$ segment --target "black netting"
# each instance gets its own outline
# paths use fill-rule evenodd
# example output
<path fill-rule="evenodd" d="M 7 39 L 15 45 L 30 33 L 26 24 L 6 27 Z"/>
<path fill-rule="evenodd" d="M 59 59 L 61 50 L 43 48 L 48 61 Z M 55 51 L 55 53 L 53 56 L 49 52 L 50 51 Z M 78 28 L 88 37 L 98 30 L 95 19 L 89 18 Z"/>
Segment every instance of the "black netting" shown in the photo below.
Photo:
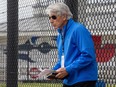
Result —
<path fill-rule="evenodd" d="M 98 73 L 99 71 L 98 82 L 98 87 L 101 87 L 100 84 L 105 85 L 107 85 L 107 87 L 115 87 L 116 83 L 116 66 L 116 39 L 115 18 L 115 0 L 19 0 L 18 3 L 19 15 L 18 22 L 19 32 L 18 30 L 19 35 L 18 40 L 19 38 L 18 47 L 18 81 L 21 82 L 28 82 L 24 84 L 23 83 L 19 83 L 19 85 L 23 85 L 23 87 L 30 85 L 34 87 L 34 85 L 38 85 L 38 87 L 48 87 L 48 85 L 50 85 L 49 87 L 58 87 L 62 86 L 61 81 L 49 81 L 44 78 L 46 77 L 38 78 L 37 74 L 41 72 L 44 68 L 48 68 L 50 69 L 53 67 L 57 60 L 57 54 L 56 41 L 57 31 L 55 31 L 49 22 L 48 17 L 45 13 L 45 10 L 48 5 L 52 3 L 61 2 L 65 2 L 70 8 L 70 9 L 74 16 L 73 15 L 74 20 L 82 23 L 88 28 L 92 35 L 95 45 L 97 57 L 98 65 Z M 5 0 L 0 0 L 0 52 L 0 87 L 3 87 L 6 80 L 6 59 L 7 51 L 6 53 L 7 37 L 7 7 L 6 9 L 7 1 Z M 37 84 L 35 83 L 32 84 L 31 82 L 37 82 Z"/>

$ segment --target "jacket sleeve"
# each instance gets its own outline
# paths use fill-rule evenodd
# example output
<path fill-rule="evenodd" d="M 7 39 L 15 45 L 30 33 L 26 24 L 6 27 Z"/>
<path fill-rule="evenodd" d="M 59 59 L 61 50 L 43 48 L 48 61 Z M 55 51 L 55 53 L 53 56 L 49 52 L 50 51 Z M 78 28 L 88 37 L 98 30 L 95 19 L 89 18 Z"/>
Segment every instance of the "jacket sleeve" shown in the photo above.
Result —
<path fill-rule="evenodd" d="M 70 73 L 74 70 L 76 69 L 77 70 L 87 67 L 88 67 L 88 65 L 92 63 L 92 62 L 96 60 L 95 58 L 95 54 L 94 45 L 90 34 L 86 28 L 82 25 L 78 27 L 78 30 L 77 28 L 73 35 L 73 39 L 75 40 L 75 44 L 77 48 L 77 50 L 78 48 L 80 52 L 78 56 L 75 56 L 77 57 L 73 59 L 75 59 L 71 64 L 66 67 L 66 71 L 69 73 Z"/>

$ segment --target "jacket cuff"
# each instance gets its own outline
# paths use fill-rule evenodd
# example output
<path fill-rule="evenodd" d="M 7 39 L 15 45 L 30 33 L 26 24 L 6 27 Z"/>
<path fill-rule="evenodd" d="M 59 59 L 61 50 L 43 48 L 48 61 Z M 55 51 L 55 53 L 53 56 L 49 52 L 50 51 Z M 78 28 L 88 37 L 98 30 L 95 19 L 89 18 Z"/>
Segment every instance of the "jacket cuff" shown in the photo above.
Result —
<path fill-rule="evenodd" d="M 66 70 L 68 73 L 69 75 L 72 71 L 72 70 L 68 65 L 66 68 Z"/>

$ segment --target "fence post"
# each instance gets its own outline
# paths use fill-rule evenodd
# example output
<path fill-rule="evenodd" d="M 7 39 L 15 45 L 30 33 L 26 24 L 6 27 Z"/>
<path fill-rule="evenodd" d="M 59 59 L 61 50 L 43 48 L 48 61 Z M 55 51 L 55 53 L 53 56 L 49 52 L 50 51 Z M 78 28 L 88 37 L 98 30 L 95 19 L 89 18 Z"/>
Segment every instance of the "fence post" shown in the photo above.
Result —
<path fill-rule="evenodd" d="M 18 87 L 18 67 L 17 69 L 18 65 L 18 60 L 17 62 L 18 58 L 18 0 L 7 0 L 7 78 L 6 82 L 7 81 L 6 85 L 8 86 L 6 87 Z"/>

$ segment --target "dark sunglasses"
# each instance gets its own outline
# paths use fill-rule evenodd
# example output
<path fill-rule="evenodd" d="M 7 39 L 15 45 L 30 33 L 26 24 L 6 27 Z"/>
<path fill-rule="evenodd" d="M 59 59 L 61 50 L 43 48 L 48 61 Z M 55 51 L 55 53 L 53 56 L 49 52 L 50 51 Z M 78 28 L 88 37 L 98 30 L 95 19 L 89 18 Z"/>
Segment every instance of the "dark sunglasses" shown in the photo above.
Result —
<path fill-rule="evenodd" d="M 53 15 L 54 16 L 50 16 L 49 19 L 53 18 L 52 19 L 54 20 L 58 18 L 57 17 Z"/>

